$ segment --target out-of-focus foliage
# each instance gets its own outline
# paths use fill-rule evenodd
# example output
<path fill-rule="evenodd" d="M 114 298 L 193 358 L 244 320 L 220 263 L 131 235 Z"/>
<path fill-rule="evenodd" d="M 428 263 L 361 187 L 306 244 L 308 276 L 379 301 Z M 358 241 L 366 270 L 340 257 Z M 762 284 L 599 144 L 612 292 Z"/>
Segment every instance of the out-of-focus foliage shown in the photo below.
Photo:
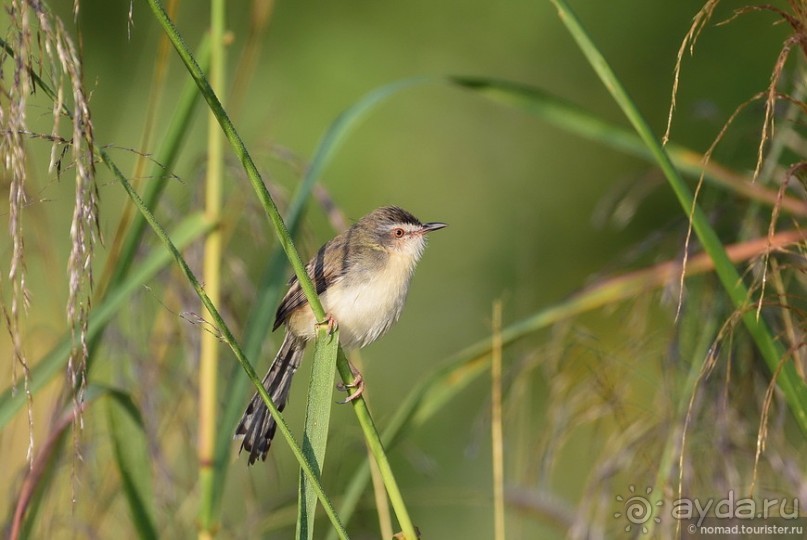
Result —
<path fill-rule="evenodd" d="M 413 388 L 447 358 L 490 335 L 491 303 L 504 299 L 504 327 L 562 303 L 598 279 L 681 258 L 688 223 L 659 172 L 647 162 L 581 137 L 535 115 L 449 84 L 414 85 L 387 98 L 352 131 L 322 174 L 320 197 L 326 196 L 349 221 L 382 204 L 399 204 L 425 220 L 445 221 L 451 226 L 434 237 L 418 269 L 402 319 L 386 337 L 361 352 L 369 401 L 381 432 Z M 742 330 L 731 334 L 733 307 L 703 266 L 688 283 L 677 323 L 678 273 L 625 297 L 608 288 L 616 302 L 533 333 L 504 350 L 504 448 L 508 536 L 523 538 L 621 534 L 627 522 L 613 515 L 624 510 L 615 498 L 652 485 L 668 502 L 674 498 L 681 452 L 686 494 L 697 498 L 750 490 L 762 404 L 770 377 Z M 256 2 L 230 3 L 229 98 L 225 106 L 283 208 L 325 131 L 340 113 L 376 87 L 413 76 L 461 75 L 515 81 L 561 97 L 609 123 L 629 126 L 559 21 L 550 2 L 383 2 L 278 2 L 255 49 L 248 49 Z M 199 333 L 209 329 L 190 287 L 175 270 L 165 270 L 141 285 L 115 317 L 94 354 L 89 382 L 113 386 L 138 407 L 151 468 L 154 518 L 160 537 L 186 537 L 195 533 L 197 513 L 196 412 Z M 159 63 L 161 32 L 142 2 L 129 3 L 84 0 L 75 19 L 69 2 L 52 6 L 80 47 L 96 140 L 140 188 L 158 180 L 134 166 L 140 156 L 155 153 L 188 76 L 170 49 L 152 137 L 143 148 L 144 119 L 153 101 L 153 72 Z M 488 382 L 483 376 L 416 417 L 389 455 L 416 524 L 427 538 L 490 538 L 493 530 Z M 703 153 L 737 106 L 765 89 L 788 29 L 772 12 L 749 12 L 720 27 L 733 6 L 720 6 L 682 68 L 671 142 Z M 69 159 L 60 178 L 49 172 L 50 142 L 30 136 L 26 141 L 28 202 L 23 217 L 30 308 L 21 319 L 23 348 L 33 367 L 65 334 L 75 184 Z M 659 137 L 666 126 L 676 53 L 703 1 L 576 2 L 577 15 Z M 116 465 L 108 414 L 101 397 L 83 412 L 84 428 L 69 435 L 43 481 L 31 537 L 136 535 Z M 221 500 L 219 537 L 289 538 L 294 525 L 298 468 L 285 445 L 276 443 L 267 462 L 248 469 L 234 442 Z M 231 160 L 225 191 L 224 317 L 240 337 L 275 240 L 238 164 Z M 759 467 L 757 496 L 807 497 L 803 472 L 804 438 L 777 397 L 769 413 L 770 433 Z M 200 108 L 155 214 L 168 229 L 202 207 L 207 117 Z M 766 235 L 771 210 L 730 189 L 707 184 L 699 199 L 726 245 Z M 324 484 L 336 501 L 367 454 L 349 407 L 334 406 Z M 27 469 L 28 421 L 24 406 L 1 431 L 0 506 L 10 524 Z M 748 106 L 724 137 L 712 159 L 743 178 L 755 164 L 764 111 L 762 103 Z M 105 168 L 97 173 L 101 241 L 96 244 L 94 266 L 100 276 L 123 211 L 126 194 Z M 33 396 L 34 450 L 39 452 L 67 406 L 60 381 Z M 797 271 L 769 284 L 768 294 L 792 305 L 793 320 L 775 319 L 775 331 L 800 339 L 801 277 Z M 305 258 L 334 233 L 335 220 L 311 200 L 297 245 Z M 184 1 L 173 16 L 193 50 L 207 29 L 207 5 Z M 357 539 L 378 537 L 374 502 L 368 488 L 348 529 Z M 49 134 L 53 102 L 40 92 L 28 99 L 29 131 Z M 308 368 L 302 368 L 285 413 L 291 425 L 301 428 Z M 782 181 L 784 168 L 802 159 L 798 140 L 784 150 L 772 180 Z M 803 75 L 795 55 L 783 70 L 782 90 L 792 92 Z M 279 340 L 267 327 L 262 357 L 254 359 L 258 372 L 269 364 Z M 3 332 L 0 346 L 7 354 L 3 391 L 11 384 L 12 341 Z M 0 271 L 6 276 L 14 245 L 0 237 Z M 160 246 L 148 230 L 134 268 Z M 231 358 L 223 350 L 222 388 L 232 375 Z M 195 269 L 202 267 L 199 245 L 184 252 Z M 696 369 L 709 356 L 717 363 L 708 379 Z M 776 264 L 800 268 L 798 249 Z M 13 84 L 9 59 L 3 65 L 3 87 Z M 250 392 L 220 399 L 246 405 Z M 800 121 L 779 120 L 778 130 L 797 129 Z M 689 410 L 684 450 L 680 429 Z M 760 266 L 751 266 L 745 277 L 760 277 Z M 783 215 L 782 230 L 798 218 Z M 787 195 L 802 200 L 798 186 Z"/>

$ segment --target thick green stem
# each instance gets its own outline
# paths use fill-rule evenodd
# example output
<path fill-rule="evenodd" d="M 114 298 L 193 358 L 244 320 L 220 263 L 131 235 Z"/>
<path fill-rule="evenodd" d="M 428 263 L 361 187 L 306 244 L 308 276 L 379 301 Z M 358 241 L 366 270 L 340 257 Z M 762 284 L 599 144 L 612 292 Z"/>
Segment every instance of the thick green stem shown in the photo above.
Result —
<path fill-rule="evenodd" d="M 218 402 L 219 343 L 217 336 L 210 332 L 202 331 L 200 342 L 199 378 L 198 449 L 200 495 L 199 514 L 200 527 L 198 537 L 203 540 L 215 537 L 215 514 L 213 510 L 216 468 L 215 461 Z M 213 305 L 221 304 L 221 263 L 223 256 L 223 237 L 220 226 L 223 191 L 224 157 L 224 141 L 215 116 L 211 113 L 208 120 L 207 164 L 205 186 L 205 212 L 209 221 L 218 225 L 205 239 L 203 262 L 203 273 L 206 291 Z M 212 0 L 211 5 L 211 60 L 210 79 L 212 88 L 219 96 L 223 96 L 225 81 L 225 45 L 224 40 L 225 18 L 225 0 Z"/>

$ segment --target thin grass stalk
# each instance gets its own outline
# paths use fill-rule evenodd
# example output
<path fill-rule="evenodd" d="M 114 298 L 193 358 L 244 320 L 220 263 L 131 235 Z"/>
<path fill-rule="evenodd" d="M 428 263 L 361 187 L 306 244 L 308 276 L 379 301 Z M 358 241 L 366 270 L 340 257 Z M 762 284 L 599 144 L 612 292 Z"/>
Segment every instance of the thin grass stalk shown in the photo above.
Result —
<path fill-rule="evenodd" d="M 6 300 L 4 294 L 0 294 L 0 306 L 4 322 L 10 336 L 13 353 L 11 360 L 11 372 L 12 386 L 16 388 L 18 377 L 18 363 L 23 371 L 23 389 L 28 399 L 28 437 L 27 460 L 30 468 L 33 459 L 34 445 L 34 430 L 33 399 L 29 388 L 30 367 L 23 345 L 20 317 L 21 307 L 25 310 L 27 290 L 26 279 L 27 274 L 23 236 L 24 211 L 27 201 L 26 191 L 31 187 L 26 185 L 27 154 L 24 148 L 23 133 L 26 129 L 27 99 L 34 86 L 28 65 L 31 45 L 30 6 L 26 3 L 11 2 L 6 9 L 11 17 L 6 31 L 21 53 L 14 58 L 12 85 L 3 84 L 4 103 L 0 115 L 0 148 L 3 157 L 4 179 L 8 182 L 9 200 L 8 225 L 12 245 L 8 268 L 8 280 L 10 284 L 10 303 Z M 57 131 L 59 118 L 58 113 L 53 120 L 53 132 Z"/>
<path fill-rule="evenodd" d="M 218 403 L 219 339 L 217 335 L 203 329 L 200 337 L 198 439 L 199 481 L 200 490 L 199 517 L 200 526 L 197 538 L 210 539 L 215 536 L 213 504 L 215 484 L 215 453 Z M 215 115 L 211 112 L 208 116 L 207 162 L 205 184 L 205 213 L 208 220 L 217 226 L 206 238 L 203 248 L 203 273 L 206 291 L 213 306 L 221 303 L 221 262 L 223 255 L 223 234 L 221 228 L 221 216 L 223 200 L 224 148 L 224 139 L 217 123 Z M 211 67 L 209 77 L 212 90 L 223 100 L 226 76 L 224 32 L 225 28 L 224 0 L 211 0 Z"/>
<path fill-rule="evenodd" d="M 783 331 L 783 336 L 790 345 L 798 374 L 803 380 L 807 379 L 807 375 L 804 371 L 804 351 L 796 344 L 800 343 L 800 320 L 789 298 L 782 276 L 782 268 L 776 259 L 770 259 L 771 269 L 771 273 L 770 277 L 773 285 L 776 296 L 781 307 L 781 312 Z"/>
<path fill-rule="evenodd" d="M 358 418 L 367 444 L 375 460 L 387 491 L 389 499 L 403 532 L 403 537 L 398 537 L 402 540 L 415 540 L 419 537 L 406 509 L 401 493 L 384 450 L 384 446 L 371 417 L 366 402 L 362 399 L 354 399 L 351 403 Z M 345 384 L 349 386 L 353 385 L 354 377 L 348 361 L 340 347 L 337 359 L 337 368 Z"/>
<path fill-rule="evenodd" d="M 377 464 L 372 458 L 372 454 L 367 448 L 367 453 L 370 475 L 372 483 L 374 499 L 379 523 L 380 538 L 393 538 L 394 532 L 392 525 L 392 519 L 389 506 L 389 500 L 386 494 L 383 479 Z"/>
<path fill-rule="evenodd" d="M 65 447 L 71 439 L 69 430 L 64 429 L 54 437 L 53 446 L 47 450 L 47 455 L 43 456 L 44 460 L 43 466 L 44 470 L 36 480 L 35 491 L 27 504 L 26 512 L 18 540 L 39 540 L 41 536 L 34 533 L 41 521 L 39 517 L 51 492 L 50 487 L 56 485 L 63 470 L 64 460 L 58 457 L 65 454 Z M 80 414 L 87 407 L 81 407 Z M 77 411 L 70 409 L 74 415 Z"/>
<path fill-rule="evenodd" d="M 692 228 L 706 251 L 714 262 L 716 274 L 735 307 L 742 315 L 743 323 L 771 371 L 803 433 L 807 436 L 807 386 L 799 377 L 792 362 L 787 362 L 785 350 L 774 337 L 764 320 L 757 317 L 749 305 L 749 292 L 736 269 L 731 263 L 723 245 L 670 160 L 669 156 L 658 141 L 608 64 L 564 0 L 550 0 L 557 8 L 560 18 L 603 83 L 642 139 L 647 144 L 684 210 L 690 218 Z"/>
<path fill-rule="evenodd" d="M 491 356 L 491 431 L 492 457 L 494 512 L 494 540 L 505 540 L 504 472 L 503 445 L 502 392 L 502 307 L 501 300 L 497 300 L 493 306 Z"/>
<path fill-rule="evenodd" d="M 768 183 L 772 181 L 774 172 L 778 167 L 783 154 L 788 145 L 788 141 L 799 135 L 792 127 L 797 123 L 799 114 L 802 110 L 802 102 L 806 88 L 803 79 L 804 73 L 801 69 L 801 83 L 797 83 L 793 93 L 787 103 L 787 109 L 784 115 L 784 129 L 773 130 L 773 119 L 771 119 L 771 134 L 767 151 L 759 169 L 759 175 L 755 178 L 761 183 Z M 769 263 L 773 264 L 767 256 L 763 261 L 763 271 L 760 280 L 761 285 L 756 292 L 758 296 L 756 315 L 758 319 L 764 302 L 769 274 Z M 761 211 L 759 204 L 750 204 L 742 221 L 741 234 L 749 234 L 748 230 L 753 228 Z M 778 224 L 781 208 L 775 205 L 768 219 L 768 228 L 769 234 L 773 234 Z M 799 362 L 800 358 L 800 347 L 790 347 L 792 361 L 796 366 L 800 380 L 805 381 Z M 779 194 L 784 196 L 792 171 L 789 167 L 781 179 L 779 185 Z M 790 316 L 790 310 L 785 306 L 781 311 L 785 325 Z M 797 341 L 791 339 L 790 344 L 796 345 Z M 718 137 L 713 145 L 717 144 Z"/>
<path fill-rule="evenodd" d="M 774 132 L 767 150 L 764 162 L 761 167 L 758 179 L 760 183 L 765 184 L 773 181 L 773 174 L 794 133 L 794 126 L 799 125 L 799 115 L 804 112 L 802 102 L 807 92 L 807 85 L 805 68 L 803 56 L 799 56 L 799 67 L 794 90 L 788 100 L 782 123 L 785 127 Z"/>
<path fill-rule="evenodd" d="M 283 417 L 272 400 L 223 319 L 198 280 L 166 232 L 145 205 L 129 182 L 108 156 L 107 151 L 101 148 L 100 153 L 103 162 L 110 170 L 130 197 L 160 240 L 170 253 L 212 318 L 212 324 L 217 330 L 221 338 L 230 348 L 266 404 L 277 423 L 278 430 L 287 441 L 291 450 L 301 467 L 312 480 L 312 484 L 316 490 L 326 514 L 341 538 L 347 538 L 347 534 L 321 484 L 313 466 L 302 452 Z"/>

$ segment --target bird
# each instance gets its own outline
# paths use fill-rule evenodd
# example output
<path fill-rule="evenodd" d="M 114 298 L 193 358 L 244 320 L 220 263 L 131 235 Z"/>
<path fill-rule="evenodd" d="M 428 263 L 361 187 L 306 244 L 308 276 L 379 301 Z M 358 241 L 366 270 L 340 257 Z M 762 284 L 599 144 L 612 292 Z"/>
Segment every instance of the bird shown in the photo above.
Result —
<path fill-rule="evenodd" d="M 385 206 L 374 210 L 322 246 L 306 265 L 306 272 L 311 279 L 325 311 L 329 325 L 338 324 L 340 344 L 347 350 L 362 348 L 383 336 L 399 318 L 405 303 L 412 275 L 425 249 L 427 234 L 448 226 L 441 222 L 422 223 L 408 211 L 396 206 Z M 284 339 L 263 381 L 264 387 L 279 411 L 283 411 L 287 403 L 293 375 L 299 368 L 307 342 L 315 338 L 318 322 L 308 303 L 297 277 L 293 275 L 288 284 L 288 290 L 278 306 L 272 332 L 285 325 Z M 277 425 L 259 394 L 254 393 L 235 431 L 235 439 L 241 439 L 241 451 L 248 451 L 248 465 L 254 464 L 257 459 L 266 459 Z M 361 374 L 354 369 L 356 390 L 344 402 L 357 398 L 364 390 Z"/>

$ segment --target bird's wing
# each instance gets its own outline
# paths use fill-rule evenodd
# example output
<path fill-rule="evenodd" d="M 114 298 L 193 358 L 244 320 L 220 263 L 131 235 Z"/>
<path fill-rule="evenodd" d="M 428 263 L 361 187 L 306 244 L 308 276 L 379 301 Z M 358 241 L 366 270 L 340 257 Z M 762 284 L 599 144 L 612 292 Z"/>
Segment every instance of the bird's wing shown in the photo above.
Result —
<path fill-rule="evenodd" d="M 341 234 L 323 246 L 306 266 L 306 271 L 314 284 L 317 294 L 321 294 L 344 276 L 347 265 L 347 258 L 337 255 L 343 251 L 344 239 Z M 293 311 L 308 302 L 296 276 L 293 276 L 289 281 L 289 289 L 280 304 L 277 311 L 273 331 L 286 322 Z"/>

